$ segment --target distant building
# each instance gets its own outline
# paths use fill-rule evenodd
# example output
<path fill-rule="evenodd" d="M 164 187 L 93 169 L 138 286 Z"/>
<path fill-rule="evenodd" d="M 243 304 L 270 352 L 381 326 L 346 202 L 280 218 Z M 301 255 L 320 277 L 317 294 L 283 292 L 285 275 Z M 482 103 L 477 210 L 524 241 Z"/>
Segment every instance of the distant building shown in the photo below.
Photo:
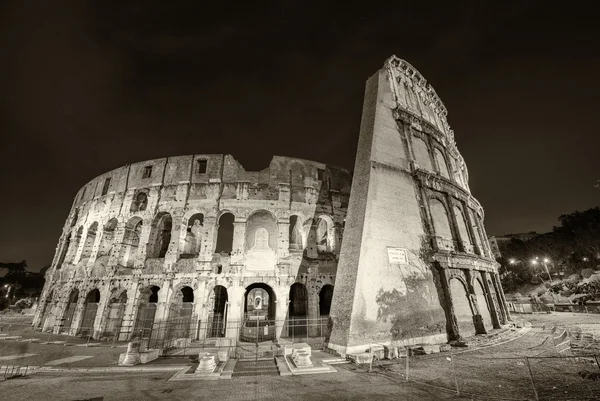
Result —
<path fill-rule="evenodd" d="M 539 235 L 537 232 L 533 231 L 532 232 L 522 233 L 508 234 L 501 236 L 491 236 L 488 238 L 491 250 L 494 257 L 499 258 L 502 256 L 502 251 L 506 249 L 507 244 L 512 240 L 515 239 L 523 241 L 527 241 Z"/>

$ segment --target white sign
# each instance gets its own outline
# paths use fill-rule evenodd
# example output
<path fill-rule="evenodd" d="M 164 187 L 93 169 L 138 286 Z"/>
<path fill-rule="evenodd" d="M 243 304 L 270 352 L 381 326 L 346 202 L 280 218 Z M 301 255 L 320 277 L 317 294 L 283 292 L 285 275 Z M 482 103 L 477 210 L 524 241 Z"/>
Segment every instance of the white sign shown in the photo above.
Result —
<path fill-rule="evenodd" d="M 390 264 L 408 264 L 408 261 L 407 250 L 402 248 L 397 248 L 389 247 L 387 248 L 388 254 L 388 259 Z"/>

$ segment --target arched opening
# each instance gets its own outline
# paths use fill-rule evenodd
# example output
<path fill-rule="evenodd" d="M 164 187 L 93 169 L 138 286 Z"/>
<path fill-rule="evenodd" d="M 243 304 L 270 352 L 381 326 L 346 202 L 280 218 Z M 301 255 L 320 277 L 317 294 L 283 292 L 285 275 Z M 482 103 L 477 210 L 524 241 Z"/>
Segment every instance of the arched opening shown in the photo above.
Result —
<path fill-rule="evenodd" d="M 155 318 L 158 300 L 158 292 L 160 291 L 160 287 L 156 286 L 150 286 L 141 291 L 134 331 L 133 335 L 139 338 L 150 338 L 152 328 Z"/>
<path fill-rule="evenodd" d="M 450 176 L 446 160 L 441 150 L 437 147 L 435 147 L 435 156 L 436 160 L 439 170 L 440 175 L 446 179 L 450 179 Z"/>
<path fill-rule="evenodd" d="M 92 252 L 93 246 L 95 242 L 98 226 L 98 222 L 94 222 L 88 229 L 86 236 L 85 242 L 84 243 L 84 247 L 81 255 L 81 259 L 89 258 Z"/>
<path fill-rule="evenodd" d="M 296 215 L 290 216 L 289 233 L 289 250 L 303 250 L 302 241 L 302 228 L 300 220 Z"/>
<path fill-rule="evenodd" d="M 185 286 L 171 296 L 173 297 L 169 307 L 169 314 L 168 314 L 170 322 L 168 325 L 169 331 L 166 338 L 190 338 L 191 328 L 193 321 L 192 317 L 194 304 L 194 293 L 192 288 L 188 286 Z"/>
<path fill-rule="evenodd" d="M 225 253 L 230 255 L 232 251 L 233 242 L 234 226 L 234 215 L 230 213 L 224 213 L 219 219 L 218 225 L 217 242 L 215 250 L 215 253 Z"/>
<path fill-rule="evenodd" d="M 433 224 L 434 233 L 438 240 L 437 247 L 446 250 L 454 250 L 454 242 L 448 214 L 445 206 L 438 198 L 432 198 L 430 201 L 430 208 Z"/>
<path fill-rule="evenodd" d="M 330 223 L 324 218 L 319 218 L 317 221 L 316 232 L 316 236 L 317 252 L 327 252 L 332 250 L 331 229 Z"/>
<path fill-rule="evenodd" d="M 54 293 L 55 292 L 51 291 L 44 301 L 42 305 L 42 311 L 40 315 L 41 328 L 44 332 L 49 329 L 52 330 L 52 326 L 54 325 L 54 320 L 52 317 L 52 302 L 54 297 Z"/>
<path fill-rule="evenodd" d="M 429 152 L 427 144 L 424 140 L 417 136 L 413 136 L 413 150 L 415 158 L 419 168 L 430 171 L 433 171 L 431 158 Z"/>
<path fill-rule="evenodd" d="M 70 238 L 68 235 L 64 242 L 56 267 L 57 270 L 61 268 L 63 263 L 64 263 L 70 246 Z"/>
<path fill-rule="evenodd" d="M 324 285 L 319 293 L 319 313 L 321 317 L 326 316 L 330 314 L 331 305 L 334 287 L 328 284 Z"/>
<path fill-rule="evenodd" d="M 142 229 L 142 220 L 138 217 L 133 217 L 126 223 L 121 252 L 122 256 L 121 258 L 123 266 L 133 267 L 135 261 L 135 257 L 137 256 Z"/>
<path fill-rule="evenodd" d="M 463 251 L 468 253 L 472 253 L 472 245 L 469 233 L 467 228 L 465 216 L 462 211 L 459 207 L 455 205 L 454 207 L 454 211 L 456 218 L 458 227 L 458 231 L 462 242 L 463 247 Z"/>
<path fill-rule="evenodd" d="M 302 336 L 307 334 L 307 324 L 308 300 L 308 293 L 304 284 L 300 283 L 294 283 L 290 288 L 289 294 L 288 317 L 288 335 L 291 337 L 295 337 Z"/>
<path fill-rule="evenodd" d="M 137 193 L 131 205 L 130 212 L 144 211 L 147 208 L 148 198 L 147 194 L 144 192 L 140 192 L 138 193 Z"/>
<path fill-rule="evenodd" d="M 476 278 L 474 287 L 480 314 L 483 322 L 485 330 L 489 330 L 493 328 L 493 325 L 490 310 L 490 306 L 486 297 L 484 287 L 480 280 Z"/>
<path fill-rule="evenodd" d="M 97 255 L 99 257 L 107 255 L 110 255 L 113 245 L 114 238 L 118 221 L 116 218 L 111 218 L 104 227 L 103 230 L 101 239 L 100 244 Z"/>
<path fill-rule="evenodd" d="M 67 334 L 71 334 L 70 332 L 72 327 L 73 319 L 79 298 L 79 292 L 76 288 L 70 293 L 63 318 L 62 331 Z"/>
<path fill-rule="evenodd" d="M 78 248 L 83 236 L 83 226 L 80 226 L 76 234 L 75 239 L 76 240 L 71 243 L 71 247 L 69 251 L 69 255 L 68 260 L 72 263 L 74 262 L 77 255 Z"/>
<path fill-rule="evenodd" d="M 202 240 L 204 228 L 204 215 L 201 213 L 197 213 L 190 217 L 188 221 L 187 226 L 181 258 L 191 258 L 196 257 L 200 253 L 202 244 Z"/>
<path fill-rule="evenodd" d="M 276 297 L 272 288 L 268 285 L 264 283 L 254 283 L 246 288 L 244 299 L 244 321 L 240 337 L 241 341 L 247 341 L 251 342 L 271 340 L 275 339 L 275 329 Z"/>
<path fill-rule="evenodd" d="M 214 287 L 211 300 L 213 306 L 209 318 L 210 323 L 209 327 L 210 327 L 209 337 L 224 337 L 225 335 L 228 298 L 227 289 L 220 285 Z"/>
<path fill-rule="evenodd" d="M 171 239 L 172 219 L 170 213 L 160 213 L 154 220 L 152 224 L 151 230 L 147 247 L 147 258 L 164 258 L 168 250 Z"/>
<path fill-rule="evenodd" d="M 121 332 L 125 310 L 127 302 L 127 292 L 123 291 L 120 293 L 114 291 L 109 300 L 109 305 L 107 306 L 106 317 L 106 322 L 103 336 L 116 340 L 123 341 L 127 339 L 127 333 Z"/>
<path fill-rule="evenodd" d="M 100 293 L 98 289 L 94 289 L 88 293 L 85 300 L 83 316 L 79 330 L 79 333 L 84 336 L 93 335 L 94 331 L 94 323 L 96 318 L 98 307 L 100 300 Z"/>
<path fill-rule="evenodd" d="M 467 291 L 463 283 L 458 279 L 454 278 L 450 280 L 450 286 L 455 314 L 457 320 L 460 336 L 465 337 L 475 335 L 476 332 L 473 319 L 473 313 L 467 293 Z"/>

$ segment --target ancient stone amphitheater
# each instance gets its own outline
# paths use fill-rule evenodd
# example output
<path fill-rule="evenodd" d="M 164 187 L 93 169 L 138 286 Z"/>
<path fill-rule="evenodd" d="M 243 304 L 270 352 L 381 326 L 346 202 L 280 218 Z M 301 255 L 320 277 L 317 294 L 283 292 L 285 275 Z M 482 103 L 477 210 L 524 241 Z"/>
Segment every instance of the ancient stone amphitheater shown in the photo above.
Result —
<path fill-rule="evenodd" d="M 80 189 L 67 218 L 33 324 L 43 330 L 120 341 L 137 337 L 170 341 L 170 345 L 224 337 L 241 343 L 304 339 L 344 354 L 363 351 L 370 343 L 404 345 L 419 343 L 441 343 L 498 328 L 510 318 L 483 224 L 483 208 L 470 192 L 467 169 L 446 119 L 447 110 L 431 86 L 407 61 L 393 57 L 367 82 L 359 142 L 353 176 L 346 170 L 311 161 L 275 156 L 266 170 L 248 173 L 231 155 L 194 155 L 164 158 L 132 164 L 97 177 Z"/>
<path fill-rule="evenodd" d="M 41 329 L 74 334 L 91 334 L 96 338 L 149 336 L 154 323 L 187 320 L 185 331 L 193 336 L 238 336 L 239 323 L 227 334 L 225 321 L 242 322 L 249 315 L 258 314 L 263 320 L 282 323 L 291 316 L 321 325 L 320 316 L 329 314 L 336 269 L 352 178 L 348 171 L 315 162 L 275 156 L 267 169 L 257 172 L 247 172 L 231 155 L 191 155 L 145 161 L 120 168 L 97 177 L 82 187 L 76 196 L 63 230 L 35 322 Z M 275 324 L 266 331 L 261 331 L 261 339 L 275 337 Z"/>

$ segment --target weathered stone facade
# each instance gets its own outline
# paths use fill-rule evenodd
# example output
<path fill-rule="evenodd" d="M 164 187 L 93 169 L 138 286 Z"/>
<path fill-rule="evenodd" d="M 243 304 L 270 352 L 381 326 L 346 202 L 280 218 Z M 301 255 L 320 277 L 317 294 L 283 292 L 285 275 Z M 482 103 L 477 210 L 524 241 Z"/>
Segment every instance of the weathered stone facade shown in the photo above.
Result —
<path fill-rule="evenodd" d="M 240 323 L 248 309 L 245 296 L 256 288 L 269 306 L 268 319 L 285 321 L 296 296 L 304 305 L 296 306 L 295 313 L 309 319 L 328 314 L 330 304 L 350 189 L 351 176 L 348 171 L 315 162 L 275 156 L 266 170 L 248 173 L 231 155 L 192 155 L 152 160 L 128 165 L 95 178 L 78 192 L 60 238 L 52 265 L 48 271 L 34 326 L 44 330 L 60 332 L 91 334 L 96 338 L 110 337 L 117 332 L 125 333 L 117 338 L 123 340 L 150 328 L 153 323 L 184 316 L 193 321 L 210 322 L 213 318 Z M 234 338 L 239 334 L 228 328 L 222 335 Z"/>
<path fill-rule="evenodd" d="M 363 112 L 350 201 L 331 312 L 333 328 L 328 346 L 342 354 L 364 351 L 371 343 L 402 345 L 421 343 L 440 343 L 499 327 L 507 320 L 508 314 L 497 271 L 497 264 L 492 256 L 483 225 L 483 208 L 470 192 L 466 165 L 456 146 L 453 133 L 446 120 L 447 111 L 435 92 L 415 68 L 405 61 L 392 56 L 366 84 Z"/>
<path fill-rule="evenodd" d="M 351 196 L 349 171 L 300 159 L 274 157 L 268 169 L 249 173 L 230 155 L 194 155 L 152 160 L 122 167 L 96 178 L 79 190 L 65 224 L 34 321 L 34 327 L 59 332 L 80 333 L 123 340 L 144 334 L 157 323 L 174 320 L 206 323 L 206 330 L 185 335 L 189 338 L 214 337 L 245 338 L 240 323 L 259 313 L 273 323 L 263 331 L 271 339 L 279 339 L 288 318 L 315 319 L 325 317 L 332 332 L 327 345 L 341 354 L 363 351 L 371 343 L 401 345 L 444 342 L 499 327 L 510 318 L 483 223 L 483 208 L 470 192 L 466 165 L 456 146 L 453 133 L 446 120 L 447 111 L 434 90 L 410 64 L 393 56 L 367 83 Z"/>

